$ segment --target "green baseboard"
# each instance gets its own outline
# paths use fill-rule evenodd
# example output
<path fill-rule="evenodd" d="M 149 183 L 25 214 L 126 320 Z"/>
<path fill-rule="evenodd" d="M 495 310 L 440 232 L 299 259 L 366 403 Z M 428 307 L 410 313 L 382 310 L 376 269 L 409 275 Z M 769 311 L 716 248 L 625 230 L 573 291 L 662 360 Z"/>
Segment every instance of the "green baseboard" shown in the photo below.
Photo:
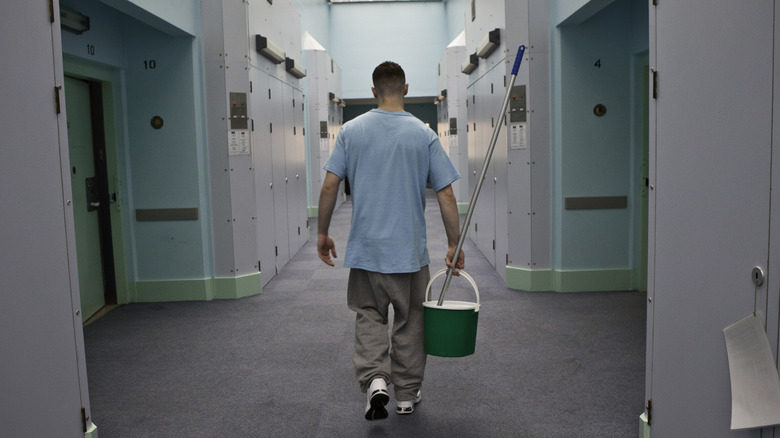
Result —
<path fill-rule="evenodd" d="M 232 299 L 241 298 L 262 293 L 261 273 L 257 273 L 238 277 L 228 277 L 209 279 L 166 280 L 146 281 L 135 282 L 136 302 L 203 301 L 215 299 Z"/>
<path fill-rule="evenodd" d="M 218 278 L 214 279 L 214 298 L 219 299 L 233 299 L 256 295 L 262 293 L 261 273 L 259 273 L 233 278 Z"/>
<path fill-rule="evenodd" d="M 318 216 L 318 206 L 309 206 L 311 207 L 307 207 L 307 212 L 308 218 L 317 218 Z"/>
<path fill-rule="evenodd" d="M 633 269 L 575 270 L 528 269 L 506 266 L 506 284 L 508 288 L 519 290 L 534 291 L 575 292 L 604 291 L 614 291 L 633 290 Z"/>
<path fill-rule="evenodd" d="M 650 430 L 650 425 L 647 420 L 647 416 L 645 412 L 639 416 L 639 438 L 650 438 L 651 434 L 650 435 L 651 428 Z"/>
<path fill-rule="evenodd" d="M 459 215 L 460 214 L 465 214 L 468 212 L 469 204 L 470 203 L 457 203 Z"/>
<path fill-rule="evenodd" d="M 98 438 L 98 433 L 96 425 L 94 423 L 90 423 L 90 425 L 84 436 L 86 438 Z"/>

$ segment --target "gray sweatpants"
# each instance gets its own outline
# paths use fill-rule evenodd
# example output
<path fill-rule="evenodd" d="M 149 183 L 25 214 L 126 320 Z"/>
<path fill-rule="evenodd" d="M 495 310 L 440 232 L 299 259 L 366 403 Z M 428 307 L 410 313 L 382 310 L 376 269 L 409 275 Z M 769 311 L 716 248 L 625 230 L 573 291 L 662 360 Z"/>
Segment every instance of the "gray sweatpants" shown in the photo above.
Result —
<path fill-rule="evenodd" d="M 424 350 L 424 328 L 423 305 L 425 290 L 430 277 L 428 265 L 414 273 L 400 274 L 383 274 L 354 268 L 350 270 L 348 289 L 348 307 L 356 312 L 354 365 L 357 379 L 364 393 L 373 379 L 379 377 L 394 385 L 396 401 L 412 400 L 422 385 L 427 356 Z M 392 304 L 394 313 L 391 341 L 388 338 L 388 307 Z"/>

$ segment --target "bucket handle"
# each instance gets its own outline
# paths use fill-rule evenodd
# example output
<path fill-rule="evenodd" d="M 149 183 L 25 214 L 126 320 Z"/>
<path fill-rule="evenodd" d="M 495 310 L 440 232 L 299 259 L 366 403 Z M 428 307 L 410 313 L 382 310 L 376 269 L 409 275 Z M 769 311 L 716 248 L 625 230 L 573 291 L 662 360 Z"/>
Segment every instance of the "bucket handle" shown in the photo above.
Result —
<path fill-rule="evenodd" d="M 448 268 L 444 268 L 434 274 L 430 279 L 427 285 L 426 289 L 425 298 L 425 302 L 430 301 L 430 293 L 432 285 L 435 279 L 442 275 L 446 274 L 448 272 Z M 464 271 L 460 270 L 460 275 L 468 280 L 475 292 L 477 300 L 477 305 L 475 311 L 479 311 L 480 305 L 480 299 L 478 287 L 472 277 Z"/>

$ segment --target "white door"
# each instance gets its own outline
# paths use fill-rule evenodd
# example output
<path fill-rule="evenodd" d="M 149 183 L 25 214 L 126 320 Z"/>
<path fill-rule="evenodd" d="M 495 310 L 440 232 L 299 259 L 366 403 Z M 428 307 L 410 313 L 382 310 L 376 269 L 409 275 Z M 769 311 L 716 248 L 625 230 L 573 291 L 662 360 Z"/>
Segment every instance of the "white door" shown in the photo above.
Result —
<path fill-rule="evenodd" d="M 89 418 L 90 412 L 86 379 L 82 325 L 80 316 L 71 195 L 65 122 L 63 85 L 58 6 L 56 1 L 51 15 L 48 2 L 6 2 L 0 2 L 0 52 L 12 57 L 0 64 L 0 128 L 3 144 L 0 163 L 0 275 L 3 283 L 0 299 L 4 313 L 0 327 L 0 389 L 0 433 L 4 436 L 83 437 L 82 412 Z M 59 113 L 55 96 L 59 96 Z"/>
<path fill-rule="evenodd" d="M 709 0 L 660 1 L 658 6 L 651 6 L 651 48 L 650 65 L 657 73 L 657 99 L 651 99 L 650 122 L 650 181 L 649 282 L 647 398 L 652 400 L 651 433 L 653 437 L 760 437 L 759 430 L 730 431 L 731 391 L 723 328 L 752 313 L 756 295 L 763 297 L 778 284 L 772 278 L 757 289 L 750 279 L 754 265 L 767 269 L 769 253 L 772 135 L 773 43 L 774 7 L 771 1 L 739 2 L 718 2 L 716 7 Z M 757 309 L 771 316 L 777 331 L 778 302 L 768 306 L 761 298 Z"/>

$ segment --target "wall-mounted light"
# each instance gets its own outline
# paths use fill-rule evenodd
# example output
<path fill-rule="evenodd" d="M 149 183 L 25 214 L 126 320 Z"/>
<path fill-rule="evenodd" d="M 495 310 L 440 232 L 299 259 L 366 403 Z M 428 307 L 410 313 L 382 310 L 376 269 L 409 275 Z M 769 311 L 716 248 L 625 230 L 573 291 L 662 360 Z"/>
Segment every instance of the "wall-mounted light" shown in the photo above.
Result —
<path fill-rule="evenodd" d="M 346 103 L 345 100 L 341 99 L 340 98 L 338 105 L 338 106 L 342 108 L 346 107 Z"/>
<path fill-rule="evenodd" d="M 286 71 L 298 79 L 302 78 L 306 76 L 306 71 L 298 62 L 293 59 L 288 57 L 285 61 Z"/>
<path fill-rule="evenodd" d="M 333 92 L 329 92 L 329 100 L 334 103 L 338 104 L 340 100 L 341 99 L 337 98 Z"/>
<path fill-rule="evenodd" d="M 441 90 L 440 94 L 437 99 L 441 101 L 443 101 L 447 96 L 447 91 L 448 90 L 444 89 L 442 90 Z"/>
<path fill-rule="evenodd" d="M 479 63 L 479 58 L 476 53 L 472 53 L 474 54 L 470 54 L 462 65 L 461 69 L 462 73 L 469 74 L 475 70 Z"/>
<path fill-rule="evenodd" d="M 90 28 L 90 21 L 88 17 L 78 12 L 64 6 L 60 6 L 60 19 L 61 29 L 79 35 L 89 30 Z"/>
<path fill-rule="evenodd" d="M 256 51 L 277 64 L 283 63 L 286 59 L 286 53 L 268 38 L 258 34 L 256 37 Z"/>
<path fill-rule="evenodd" d="M 500 29 L 496 28 L 488 33 L 483 39 L 480 43 L 477 48 L 477 53 L 479 57 L 483 58 L 487 58 L 500 44 Z"/>

